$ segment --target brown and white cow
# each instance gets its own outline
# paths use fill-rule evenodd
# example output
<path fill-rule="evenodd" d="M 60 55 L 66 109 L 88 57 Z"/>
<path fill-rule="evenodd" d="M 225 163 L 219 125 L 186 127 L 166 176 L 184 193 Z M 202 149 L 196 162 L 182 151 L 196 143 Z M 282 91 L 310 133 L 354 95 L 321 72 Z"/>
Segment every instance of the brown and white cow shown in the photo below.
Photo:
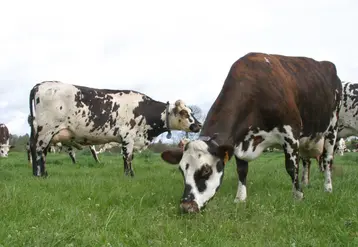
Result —
<path fill-rule="evenodd" d="M 342 81 L 342 105 L 339 113 L 338 128 L 336 143 L 334 148 L 334 152 L 340 149 L 340 145 L 342 145 L 344 149 L 345 144 L 340 142 L 341 138 L 346 138 L 352 136 L 357 136 L 358 134 L 358 83 L 354 83 L 345 81 Z M 302 158 L 303 167 L 302 176 L 302 182 L 305 186 L 309 184 L 310 170 L 311 162 L 309 158 Z M 322 172 L 324 170 L 322 160 L 317 159 L 319 167 Z"/>
<path fill-rule="evenodd" d="M 142 93 L 130 90 L 120 90 L 100 89 L 68 84 L 56 81 L 45 81 L 34 86 L 31 91 L 29 96 L 31 133 L 30 138 L 30 146 L 33 163 L 33 175 L 38 176 L 46 175 L 45 164 L 45 159 L 42 155 L 50 144 L 60 142 L 64 145 L 72 146 L 80 149 L 85 145 L 98 145 L 113 142 L 121 143 L 123 153 L 125 174 L 133 176 L 132 163 L 133 151 L 147 148 L 153 138 L 164 132 L 172 130 L 180 130 L 194 132 L 200 131 L 201 125 L 193 115 L 190 108 L 184 104 L 183 100 L 178 100 L 173 104 L 157 101 Z"/>
<path fill-rule="evenodd" d="M 10 134 L 8 129 L 6 125 L 2 123 L 0 123 L 0 157 L 8 157 L 8 153 L 12 147 L 13 148 L 15 147 L 12 145 L 10 145 Z"/>
<path fill-rule="evenodd" d="M 199 212 L 216 193 L 222 182 L 225 165 L 234 154 L 236 160 L 238 176 L 238 187 L 235 202 L 245 201 L 247 197 L 246 180 L 248 172 L 248 162 L 258 158 L 266 148 L 279 144 L 284 148 L 286 172 L 291 176 L 294 198 L 303 199 L 303 193 L 298 179 L 299 161 L 299 155 L 306 157 L 315 157 L 323 152 L 324 158 L 325 175 L 324 190 L 332 192 L 331 172 L 329 168 L 332 162 L 333 152 L 337 131 L 337 118 L 340 108 L 342 86 L 334 64 L 328 61 L 318 61 L 305 57 L 295 57 L 257 53 L 249 53 L 236 61 L 232 66 L 228 74 L 221 91 L 211 108 L 204 123 L 199 139 L 186 144 L 183 151 L 179 148 L 164 151 L 161 155 L 162 159 L 171 164 L 178 164 L 184 178 L 185 187 L 180 205 L 184 212 Z"/>

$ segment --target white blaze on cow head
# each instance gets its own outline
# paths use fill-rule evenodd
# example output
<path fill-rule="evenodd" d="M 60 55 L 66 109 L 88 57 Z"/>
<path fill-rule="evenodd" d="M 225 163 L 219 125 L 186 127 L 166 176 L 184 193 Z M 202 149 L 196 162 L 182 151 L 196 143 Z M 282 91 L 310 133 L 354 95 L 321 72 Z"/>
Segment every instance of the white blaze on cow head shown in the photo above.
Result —
<path fill-rule="evenodd" d="M 10 150 L 11 149 L 15 147 L 15 146 L 7 144 L 0 144 L 0 157 L 8 157 L 8 153 Z"/>
<path fill-rule="evenodd" d="M 189 132 L 199 132 L 202 126 L 202 125 L 194 116 L 191 109 L 187 106 L 185 104 L 182 100 L 177 100 L 174 106 L 171 110 L 169 114 L 169 127 L 170 129 L 181 130 Z"/>
<path fill-rule="evenodd" d="M 233 154 L 234 148 L 230 145 L 218 145 L 210 140 L 208 141 L 197 140 L 189 142 L 185 145 L 184 150 L 179 148 L 165 151 L 161 154 L 163 160 L 171 164 L 179 164 L 179 170 L 181 171 L 184 178 L 184 192 L 180 204 L 181 209 L 185 212 L 199 212 L 214 195 L 221 185 L 223 177 L 225 164 L 229 161 Z"/>

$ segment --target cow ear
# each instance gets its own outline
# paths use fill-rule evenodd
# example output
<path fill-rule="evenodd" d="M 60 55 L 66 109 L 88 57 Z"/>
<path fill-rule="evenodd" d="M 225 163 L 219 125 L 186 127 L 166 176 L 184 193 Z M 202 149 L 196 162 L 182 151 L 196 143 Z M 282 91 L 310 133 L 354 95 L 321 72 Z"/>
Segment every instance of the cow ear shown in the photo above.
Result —
<path fill-rule="evenodd" d="M 11 144 L 10 149 L 15 148 L 15 147 L 16 146 L 12 145 Z"/>
<path fill-rule="evenodd" d="M 183 153 L 182 149 L 178 149 L 167 150 L 161 153 L 161 158 L 165 161 L 170 164 L 179 164 L 180 160 L 182 159 Z"/>
<path fill-rule="evenodd" d="M 218 147 L 217 148 L 217 155 L 220 159 L 224 160 L 224 163 L 228 162 L 231 158 L 234 152 L 234 147 L 230 145 L 228 145 L 224 144 L 226 145 L 221 145 Z"/>

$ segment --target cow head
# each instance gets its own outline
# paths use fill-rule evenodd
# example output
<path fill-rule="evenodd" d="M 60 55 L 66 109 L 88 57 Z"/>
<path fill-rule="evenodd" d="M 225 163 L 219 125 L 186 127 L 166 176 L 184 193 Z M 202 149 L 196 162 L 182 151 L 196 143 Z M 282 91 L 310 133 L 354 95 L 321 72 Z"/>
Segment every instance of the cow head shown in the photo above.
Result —
<path fill-rule="evenodd" d="M 174 106 L 170 112 L 168 117 L 169 125 L 170 129 L 188 131 L 198 133 L 201 129 L 202 125 L 194 116 L 190 108 L 187 106 L 185 104 L 182 100 L 177 100 Z"/>
<path fill-rule="evenodd" d="M 0 157 L 8 157 L 8 153 L 10 150 L 11 149 L 15 147 L 16 146 L 5 144 L 0 144 Z"/>
<path fill-rule="evenodd" d="M 199 212 L 215 194 L 222 182 L 225 164 L 231 159 L 234 149 L 231 145 L 218 145 L 210 140 L 208 141 L 196 140 L 187 143 L 183 149 L 178 148 L 164 151 L 161 155 L 163 160 L 171 164 L 179 164 L 179 169 L 183 175 L 185 188 L 180 203 L 181 209 L 185 212 Z"/>

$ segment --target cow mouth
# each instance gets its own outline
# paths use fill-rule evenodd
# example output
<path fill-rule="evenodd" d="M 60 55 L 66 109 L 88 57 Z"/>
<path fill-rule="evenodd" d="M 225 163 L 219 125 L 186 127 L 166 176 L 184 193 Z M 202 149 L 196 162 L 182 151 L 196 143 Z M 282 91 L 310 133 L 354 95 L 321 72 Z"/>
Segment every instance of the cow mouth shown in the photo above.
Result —
<path fill-rule="evenodd" d="M 200 211 L 198 205 L 195 201 L 191 201 L 189 202 L 182 202 L 180 205 L 181 210 L 185 213 L 198 213 Z"/>
<path fill-rule="evenodd" d="M 201 129 L 202 125 L 200 124 L 192 124 L 192 126 L 191 124 L 189 128 L 190 130 L 191 131 L 195 133 L 199 132 Z"/>

